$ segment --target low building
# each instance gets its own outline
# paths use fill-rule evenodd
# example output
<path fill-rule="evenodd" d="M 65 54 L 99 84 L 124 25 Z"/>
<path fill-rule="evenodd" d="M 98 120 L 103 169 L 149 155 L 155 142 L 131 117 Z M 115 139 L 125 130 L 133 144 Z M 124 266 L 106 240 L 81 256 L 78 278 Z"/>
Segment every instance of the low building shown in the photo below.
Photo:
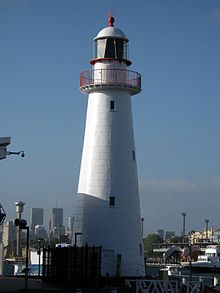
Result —
<path fill-rule="evenodd" d="M 190 232 L 188 236 L 189 240 L 190 243 L 193 244 L 204 242 L 213 242 L 214 240 L 214 232 L 213 228 L 210 228 L 210 229 L 202 231 L 194 231 Z"/>
<path fill-rule="evenodd" d="M 45 227 L 42 225 L 36 225 L 35 228 L 35 235 L 36 239 L 42 239 L 46 240 L 47 236 L 47 233 Z"/>

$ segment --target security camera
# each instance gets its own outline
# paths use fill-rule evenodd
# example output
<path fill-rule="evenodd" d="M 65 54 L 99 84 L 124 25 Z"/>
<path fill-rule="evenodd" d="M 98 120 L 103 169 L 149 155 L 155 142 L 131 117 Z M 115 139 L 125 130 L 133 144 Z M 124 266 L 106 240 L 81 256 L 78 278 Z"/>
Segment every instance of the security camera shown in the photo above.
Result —
<path fill-rule="evenodd" d="M 10 137 L 0 137 L 0 160 L 3 159 L 5 159 L 7 155 L 21 155 L 22 159 L 25 155 L 24 151 L 19 151 L 17 152 L 13 151 L 9 151 L 8 152 L 7 147 L 10 143 L 11 142 Z"/>

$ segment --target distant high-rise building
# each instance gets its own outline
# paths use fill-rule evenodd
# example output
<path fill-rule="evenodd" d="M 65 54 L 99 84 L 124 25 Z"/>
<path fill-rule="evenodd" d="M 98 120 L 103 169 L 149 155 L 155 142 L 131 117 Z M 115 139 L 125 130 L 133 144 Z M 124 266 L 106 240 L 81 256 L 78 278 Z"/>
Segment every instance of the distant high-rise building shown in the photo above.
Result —
<path fill-rule="evenodd" d="M 44 211 L 43 208 L 31 208 L 30 213 L 30 228 L 33 233 L 35 230 L 35 226 L 38 225 L 43 225 L 43 215 Z"/>
<path fill-rule="evenodd" d="M 73 229 L 74 217 L 73 216 L 69 216 L 68 219 L 68 226 L 67 226 L 69 231 L 73 231 Z"/>
<path fill-rule="evenodd" d="M 59 227 L 63 226 L 63 208 L 53 208 L 52 211 L 51 227 L 53 229 L 55 227 Z"/>
<path fill-rule="evenodd" d="M 16 228 L 13 221 L 7 221 L 3 226 L 2 240 L 4 248 L 4 254 L 9 257 L 15 255 L 16 247 Z"/>
<path fill-rule="evenodd" d="M 51 233 L 50 233 L 53 238 L 59 238 L 60 235 L 65 234 L 65 227 L 63 225 L 63 208 L 53 208 L 52 210 L 51 227 Z"/>

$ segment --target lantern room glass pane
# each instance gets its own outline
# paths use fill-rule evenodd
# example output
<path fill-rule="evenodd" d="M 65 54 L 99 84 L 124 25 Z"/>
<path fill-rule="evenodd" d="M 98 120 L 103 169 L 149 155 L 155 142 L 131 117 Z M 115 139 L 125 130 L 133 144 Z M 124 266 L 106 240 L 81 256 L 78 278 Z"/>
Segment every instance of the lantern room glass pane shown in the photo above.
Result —
<path fill-rule="evenodd" d="M 128 51 L 128 42 L 127 41 L 123 41 L 123 59 L 128 60 L 128 54 L 129 56 Z"/>
<path fill-rule="evenodd" d="M 105 39 L 99 39 L 101 40 L 97 40 L 97 49 L 96 54 L 97 54 L 96 58 L 104 58 L 105 55 L 106 43 L 107 40 Z"/>
<path fill-rule="evenodd" d="M 119 59 L 123 59 L 123 51 L 124 41 L 121 39 L 117 39 L 115 40 L 116 52 L 116 58 Z"/>
<path fill-rule="evenodd" d="M 105 53 L 105 58 L 116 58 L 115 49 L 114 39 L 110 38 L 108 39 L 107 40 L 107 41 Z"/>
<path fill-rule="evenodd" d="M 128 58 L 128 44 L 126 40 L 114 38 L 102 38 L 104 39 L 99 39 L 95 41 L 94 54 L 94 58 L 108 58 L 119 59 L 123 59 L 127 60 Z"/>

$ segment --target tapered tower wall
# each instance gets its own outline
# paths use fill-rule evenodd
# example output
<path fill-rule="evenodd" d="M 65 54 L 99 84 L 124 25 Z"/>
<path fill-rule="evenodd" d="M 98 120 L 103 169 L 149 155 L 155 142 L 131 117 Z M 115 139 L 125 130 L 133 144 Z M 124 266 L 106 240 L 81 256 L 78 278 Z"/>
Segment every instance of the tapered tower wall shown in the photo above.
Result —
<path fill-rule="evenodd" d="M 78 195 L 76 196 L 74 221 L 74 232 L 78 234 L 77 245 L 101 245 L 103 253 L 102 258 L 102 274 L 129 276 L 144 276 L 144 255 L 142 239 L 140 209 L 138 182 L 135 145 L 134 139 L 133 124 L 131 101 L 132 84 L 130 84 L 129 73 L 126 62 L 115 60 L 103 60 L 95 62 L 93 74 L 83 91 L 89 94 L 86 121 L 83 149 L 78 188 Z"/>

